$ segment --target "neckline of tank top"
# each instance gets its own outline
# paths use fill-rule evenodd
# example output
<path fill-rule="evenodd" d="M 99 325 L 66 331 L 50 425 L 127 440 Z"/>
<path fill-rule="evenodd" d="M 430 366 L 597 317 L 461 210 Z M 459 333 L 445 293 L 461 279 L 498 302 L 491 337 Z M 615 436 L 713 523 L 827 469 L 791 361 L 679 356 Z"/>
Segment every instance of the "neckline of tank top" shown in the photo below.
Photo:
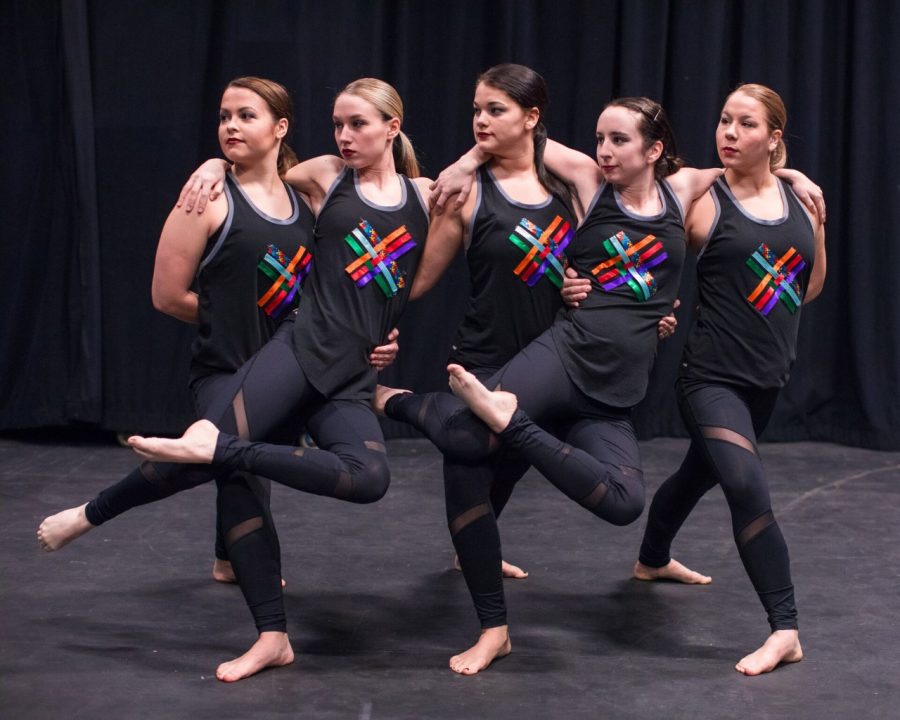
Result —
<path fill-rule="evenodd" d="M 352 172 L 353 183 L 356 194 L 361 201 L 368 206 L 378 210 L 388 211 L 392 211 L 400 209 L 404 207 L 407 201 L 408 196 L 407 191 L 407 185 L 404 181 L 404 176 L 400 173 L 395 173 L 401 187 L 401 199 L 396 205 L 381 205 L 365 197 L 360 187 L 358 171 L 354 168 L 346 168 Z"/>
<path fill-rule="evenodd" d="M 651 221 L 657 220 L 663 218 L 666 214 L 668 210 L 668 197 L 659 180 L 655 180 L 654 185 L 657 191 L 661 204 L 661 211 L 654 215 L 642 215 L 628 209 L 625 205 L 621 195 L 615 186 L 611 185 L 615 201 L 620 211 L 628 217 L 636 220 Z M 598 191 L 598 199 L 608 183 L 605 180 Z"/>
<path fill-rule="evenodd" d="M 279 225 L 288 225 L 294 223 L 297 219 L 299 215 L 299 200 L 295 195 L 291 187 L 282 181 L 284 185 L 290 201 L 292 209 L 291 215 L 285 219 L 277 218 L 266 213 L 257 206 L 248 195 L 237 178 L 230 173 L 226 176 L 231 182 L 254 212 L 263 219 L 271 223 Z"/>
<path fill-rule="evenodd" d="M 776 181 L 782 204 L 782 214 L 779 218 L 771 219 L 761 218 L 750 213 L 734 195 L 723 174 L 716 181 L 726 195 L 742 215 L 752 222 L 756 224 L 767 226 L 779 225 L 785 223 L 789 217 L 789 209 L 784 184 L 780 179 L 776 177 Z"/>
<path fill-rule="evenodd" d="M 542 209 L 550 205 L 553 199 L 552 194 L 548 194 L 545 200 L 540 203 L 532 204 L 518 201 L 508 195 L 497 178 L 489 167 L 485 166 L 485 171 L 489 176 L 495 186 L 505 200 L 512 205 L 519 208 L 533 210 Z"/>

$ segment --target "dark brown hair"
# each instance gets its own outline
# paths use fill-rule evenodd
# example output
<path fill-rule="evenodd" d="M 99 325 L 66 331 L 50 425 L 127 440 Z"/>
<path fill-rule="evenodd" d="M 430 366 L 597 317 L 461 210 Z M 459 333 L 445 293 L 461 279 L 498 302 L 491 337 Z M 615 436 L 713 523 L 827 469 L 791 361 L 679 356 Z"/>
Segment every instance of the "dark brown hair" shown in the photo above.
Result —
<path fill-rule="evenodd" d="M 272 80 L 251 76 L 246 76 L 233 79 L 225 88 L 234 87 L 248 89 L 263 99 L 276 122 L 283 118 L 287 120 L 289 129 L 293 123 L 293 107 L 290 95 L 284 86 Z M 280 176 L 284 175 L 288 169 L 299 162 L 295 153 L 282 138 L 277 159 L 277 171 Z"/>

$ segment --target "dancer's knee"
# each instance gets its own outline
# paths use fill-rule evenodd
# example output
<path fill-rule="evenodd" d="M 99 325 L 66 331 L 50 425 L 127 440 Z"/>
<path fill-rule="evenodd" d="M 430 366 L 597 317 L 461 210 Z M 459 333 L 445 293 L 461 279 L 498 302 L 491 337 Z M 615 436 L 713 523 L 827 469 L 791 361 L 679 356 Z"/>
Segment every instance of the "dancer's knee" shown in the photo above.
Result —
<path fill-rule="evenodd" d="M 643 494 L 639 497 L 629 496 L 625 500 L 616 507 L 616 510 L 608 520 L 613 524 L 619 526 L 625 526 L 630 524 L 638 519 L 642 513 L 645 505 Z"/>
<path fill-rule="evenodd" d="M 352 477 L 353 490 L 351 500 L 361 504 L 368 504 L 376 502 L 383 498 L 390 486 L 390 469 L 386 456 L 379 453 L 373 453 L 372 457 Z"/>
<path fill-rule="evenodd" d="M 602 517 L 612 524 L 619 526 L 626 526 L 638 519 L 642 513 L 645 505 L 645 495 L 642 472 L 634 468 L 621 467 L 609 476 L 607 492 L 600 503 L 598 508 Z"/>

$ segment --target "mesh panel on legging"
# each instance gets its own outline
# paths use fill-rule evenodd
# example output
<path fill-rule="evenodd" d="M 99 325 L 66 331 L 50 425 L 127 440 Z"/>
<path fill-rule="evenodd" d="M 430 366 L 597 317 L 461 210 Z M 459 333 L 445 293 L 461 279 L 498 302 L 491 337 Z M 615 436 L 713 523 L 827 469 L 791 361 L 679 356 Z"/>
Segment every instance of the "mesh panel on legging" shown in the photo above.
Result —
<path fill-rule="evenodd" d="M 502 549 L 495 515 L 490 505 L 489 497 L 494 471 L 490 463 L 480 465 L 444 464 L 444 480 L 447 518 L 452 540 L 459 559 L 461 568 L 482 628 L 506 625 L 506 610 L 501 568 Z"/>
<path fill-rule="evenodd" d="M 640 469 L 636 443 L 629 421 L 623 418 L 580 418 L 561 431 L 565 440 L 561 440 L 541 428 L 521 410 L 516 410 L 509 424 L 501 434 L 501 439 L 536 468 L 567 496 L 597 516 L 615 525 L 627 525 L 639 517 L 644 505 L 643 473 Z"/>
<path fill-rule="evenodd" d="M 756 450 L 755 439 L 767 423 L 778 391 L 745 390 L 719 385 L 692 383 L 679 385 L 682 414 L 693 439 L 688 456 L 679 471 L 660 488 L 662 499 L 654 498 L 641 551 L 642 562 L 658 567 L 668 562 L 668 549 L 681 524 L 701 496 L 715 483 L 721 484 L 731 513 L 733 535 L 743 563 L 766 611 L 772 629 L 794 629 L 797 623 L 787 546 L 772 513 L 764 468 Z"/>
<path fill-rule="evenodd" d="M 89 502 L 85 510 L 88 521 L 93 525 L 97 526 L 132 508 L 160 500 L 179 492 L 207 482 L 211 477 L 207 466 L 190 465 L 174 463 L 144 462 L 117 483 L 101 491 L 94 499 Z"/>
<path fill-rule="evenodd" d="M 484 461 L 498 450 L 500 444 L 495 434 L 471 412 L 461 400 L 446 391 L 422 394 L 400 393 L 391 397 L 385 405 L 385 415 L 413 426 L 425 435 L 442 453 L 458 462 L 476 463 Z"/>
<path fill-rule="evenodd" d="M 287 631 L 281 583 L 280 550 L 267 505 L 262 500 L 268 496 L 257 477 L 241 473 L 233 473 L 220 482 L 217 497 L 217 508 L 223 526 L 225 547 L 234 569 L 236 577 L 253 616 L 258 631 Z"/>

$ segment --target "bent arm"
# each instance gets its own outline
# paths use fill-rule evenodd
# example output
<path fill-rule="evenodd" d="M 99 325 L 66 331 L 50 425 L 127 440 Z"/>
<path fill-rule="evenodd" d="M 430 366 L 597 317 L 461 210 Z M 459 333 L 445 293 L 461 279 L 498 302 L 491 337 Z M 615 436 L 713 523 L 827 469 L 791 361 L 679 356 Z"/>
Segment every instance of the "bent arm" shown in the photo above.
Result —
<path fill-rule="evenodd" d="M 170 213 L 162 230 L 157 249 L 151 289 L 152 302 L 156 309 L 179 320 L 195 324 L 199 322 L 199 309 L 198 296 L 191 288 L 208 238 L 211 233 L 210 226 L 214 213 L 203 215 L 185 213 L 176 206 Z"/>
<path fill-rule="evenodd" d="M 815 234 L 816 246 L 814 266 L 803 302 L 805 304 L 815 299 L 821 292 L 823 288 L 826 275 L 826 252 L 824 226 L 819 222 Z"/>
<path fill-rule="evenodd" d="M 435 211 L 432 215 L 423 255 L 412 286 L 410 300 L 416 300 L 432 289 L 463 246 L 466 223 L 464 219 L 470 217 L 471 208 L 467 214 L 465 210 L 474 206 L 474 194 L 470 192 L 473 202 L 467 201 L 463 209 L 451 209 L 439 214 Z"/>

